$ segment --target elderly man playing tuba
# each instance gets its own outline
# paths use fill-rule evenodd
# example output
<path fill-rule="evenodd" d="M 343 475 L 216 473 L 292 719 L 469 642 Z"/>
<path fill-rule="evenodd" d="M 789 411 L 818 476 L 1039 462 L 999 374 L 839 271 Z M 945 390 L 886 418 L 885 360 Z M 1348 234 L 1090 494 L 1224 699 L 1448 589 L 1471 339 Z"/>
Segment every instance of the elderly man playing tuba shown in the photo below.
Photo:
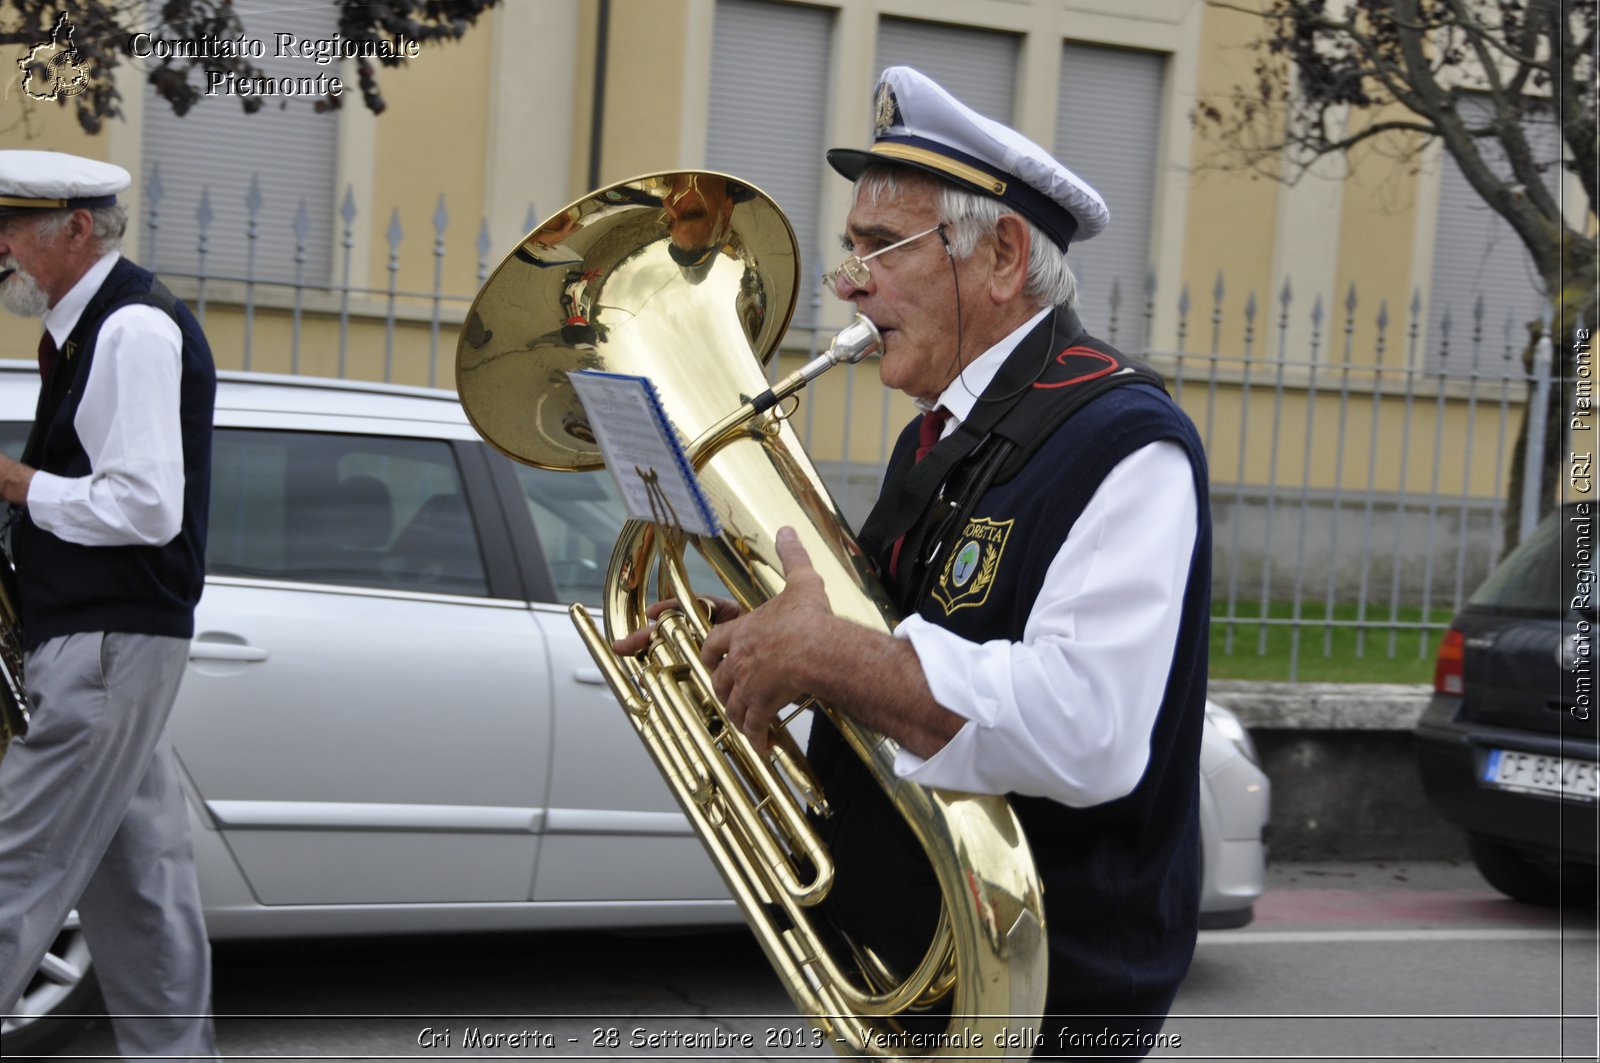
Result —
<path fill-rule="evenodd" d="M 1044 882 L 1050 977 L 1039 1055 L 1147 1054 L 1194 954 L 1199 888 L 1198 761 L 1204 712 L 1210 573 L 1210 524 L 1205 457 L 1193 426 L 1151 374 L 1086 332 L 1077 315 L 1067 247 L 1104 229 L 1109 213 L 1097 192 L 1031 141 L 969 109 L 914 69 L 887 69 L 876 90 L 876 138 L 867 150 L 830 150 L 829 163 L 856 186 L 843 243 L 850 257 L 830 276 L 835 293 L 873 321 L 884 336 L 880 378 L 926 411 L 899 436 L 882 493 L 860 536 L 906 617 L 890 636 L 869 632 L 831 612 L 825 591 L 796 537 L 779 535 L 787 588 L 748 614 L 724 602 L 702 653 L 731 719 L 760 745 L 781 708 L 811 694 L 900 743 L 896 774 L 926 786 L 1011 796 Z M 822 826 L 841 870 L 826 907 L 835 925 L 905 970 L 937 920 L 938 894 L 909 830 L 830 725 L 817 721 L 810 751 L 837 814 Z"/>

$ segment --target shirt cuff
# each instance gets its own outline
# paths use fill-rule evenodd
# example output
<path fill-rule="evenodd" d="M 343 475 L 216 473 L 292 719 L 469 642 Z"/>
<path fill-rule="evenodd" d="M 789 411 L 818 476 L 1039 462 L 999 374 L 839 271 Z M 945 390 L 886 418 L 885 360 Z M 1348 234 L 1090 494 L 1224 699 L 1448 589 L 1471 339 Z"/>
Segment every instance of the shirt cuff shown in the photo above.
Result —
<path fill-rule="evenodd" d="M 993 709 L 992 704 L 963 697 L 953 698 L 943 697 L 937 679 L 928 668 L 923 668 L 935 702 L 967 721 L 936 754 L 925 758 L 901 746 L 893 763 L 896 776 L 925 786 L 939 786 L 940 764 L 951 761 L 964 764 L 972 758 L 965 748 L 975 742 L 979 728 L 992 722 L 992 710 L 985 719 L 982 709 Z M 947 643 L 967 641 L 913 613 L 894 628 L 893 636 L 910 642 L 921 661 L 940 654 L 955 652 L 955 648 Z M 941 650 L 940 643 L 947 645 Z"/>
<path fill-rule="evenodd" d="M 26 504 L 30 519 L 41 529 L 52 533 L 61 525 L 64 501 L 72 479 L 36 469 L 29 482 Z"/>

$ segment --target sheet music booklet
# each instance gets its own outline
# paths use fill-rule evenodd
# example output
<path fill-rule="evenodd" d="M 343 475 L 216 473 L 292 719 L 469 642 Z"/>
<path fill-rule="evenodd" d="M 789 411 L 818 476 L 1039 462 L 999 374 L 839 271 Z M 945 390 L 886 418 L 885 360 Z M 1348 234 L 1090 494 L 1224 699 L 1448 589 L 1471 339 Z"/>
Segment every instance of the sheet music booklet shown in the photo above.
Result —
<path fill-rule="evenodd" d="M 720 525 L 691 465 L 682 440 L 668 418 L 653 383 L 645 376 L 589 370 L 568 373 L 588 416 L 590 427 L 631 517 L 674 527 L 698 536 L 720 535 Z"/>

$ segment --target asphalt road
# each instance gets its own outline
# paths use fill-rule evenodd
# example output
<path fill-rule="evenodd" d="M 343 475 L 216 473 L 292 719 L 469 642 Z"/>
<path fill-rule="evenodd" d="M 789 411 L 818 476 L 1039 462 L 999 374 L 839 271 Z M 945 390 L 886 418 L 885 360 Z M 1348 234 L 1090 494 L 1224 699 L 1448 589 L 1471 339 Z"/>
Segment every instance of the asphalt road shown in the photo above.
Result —
<path fill-rule="evenodd" d="M 1506 901 L 1482 883 L 1470 866 L 1449 864 L 1285 865 L 1271 868 L 1271 886 L 1247 929 L 1203 933 L 1192 970 L 1152 1058 L 1196 1060 L 1597 1060 L 1596 1001 L 1600 991 L 1594 912 L 1549 912 Z M 262 1059 L 824 1059 L 754 946 L 743 932 L 663 935 L 555 934 L 460 938 L 217 945 L 215 991 L 219 1039 L 227 1057 Z M 116 1053 L 107 1023 L 101 1020 L 71 1042 L 67 1058 L 105 1058 Z"/>

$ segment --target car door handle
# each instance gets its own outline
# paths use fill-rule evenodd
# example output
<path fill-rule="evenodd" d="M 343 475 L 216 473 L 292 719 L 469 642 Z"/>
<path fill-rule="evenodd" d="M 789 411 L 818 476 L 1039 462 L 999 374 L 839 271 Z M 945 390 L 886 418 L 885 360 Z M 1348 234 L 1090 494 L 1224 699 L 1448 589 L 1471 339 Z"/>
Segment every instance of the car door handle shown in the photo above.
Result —
<path fill-rule="evenodd" d="M 238 662 L 258 662 L 267 660 L 269 656 L 268 650 L 246 644 L 195 639 L 192 641 L 189 656 L 190 660 L 208 660 Z"/>
<path fill-rule="evenodd" d="M 573 674 L 576 682 L 588 685 L 605 685 L 605 679 L 598 667 L 582 667 L 575 670 Z"/>

